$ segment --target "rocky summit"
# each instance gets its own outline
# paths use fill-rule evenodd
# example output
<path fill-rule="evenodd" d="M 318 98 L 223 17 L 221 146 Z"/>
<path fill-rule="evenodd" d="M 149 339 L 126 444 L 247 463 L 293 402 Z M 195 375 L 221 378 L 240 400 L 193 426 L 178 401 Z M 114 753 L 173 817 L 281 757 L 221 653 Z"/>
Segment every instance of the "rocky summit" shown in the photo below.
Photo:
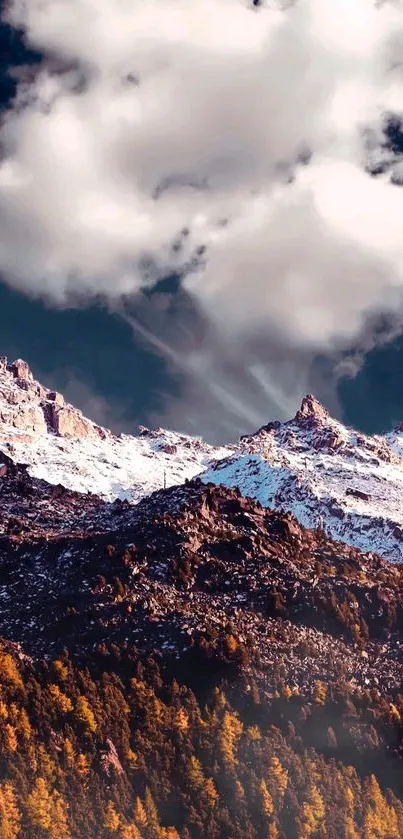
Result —
<path fill-rule="evenodd" d="M 0 839 L 299 839 L 400 839 L 403 834 L 403 569 L 401 547 L 399 483 L 402 479 L 401 428 L 383 437 L 365 437 L 335 421 L 313 395 L 307 395 L 293 420 L 270 423 L 231 446 L 218 448 L 174 432 L 141 428 L 136 436 L 117 436 L 87 419 L 59 395 L 37 383 L 26 363 L 1 361 L 0 374 Z"/>
<path fill-rule="evenodd" d="M 91 438 L 104 437 L 105 433 L 103 429 L 84 417 L 79 410 L 66 403 L 62 395 L 44 387 L 34 379 L 28 364 L 21 359 L 9 364 L 4 356 L 0 361 L 0 416 L 2 432 L 6 430 L 11 446 L 14 437 L 16 443 L 31 443 L 39 436 L 53 434 L 60 437 L 79 438 Z"/>
<path fill-rule="evenodd" d="M 0 451 L 12 458 L 16 462 L 26 464 L 31 475 L 79 492 L 90 492 L 109 500 L 118 498 L 135 502 L 165 485 L 179 484 L 203 471 L 217 459 L 231 453 L 228 448 L 211 446 L 199 439 L 162 429 L 151 430 L 141 426 L 136 436 L 124 434 L 117 436 L 84 417 L 80 411 L 66 402 L 61 394 L 49 390 L 36 381 L 26 362 L 20 360 L 10 364 L 4 358 L 0 363 Z"/>
<path fill-rule="evenodd" d="M 306 395 L 294 418 L 286 422 L 270 422 L 257 431 L 225 446 L 212 446 L 202 440 L 161 428 L 154 430 L 141 427 L 135 435 L 117 435 L 85 418 L 79 410 L 66 403 L 62 395 L 47 389 L 35 380 L 27 363 L 20 360 L 10 364 L 4 358 L 0 363 L 0 450 L 18 463 L 26 464 L 30 475 L 78 492 L 89 492 L 111 501 L 117 498 L 134 503 L 162 488 L 180 484 L 199 475 L 205 481 L 241 489 L 242 494 L 258 500 L 265 507 L 291 512 L 308 528 L 320 526 L 328 535 L 366 551 L 376 550 L 383 557 L 399 563 L 403 557 L 403 434 L 400 426 L 384 435 L 368 436 L 347 428 L 333 418 L 313 395 Z"/>
<path fill-rule="evenodd" d="M 334 538 L 360 548 L 364 552 L 374 550 L 391 561 L 401 562 L 403 557 L 403 433 L 399 427 L 384 435 L 369 436 L 348 428 L 331 417 L 314 396 L 308 394 L 293 419 L 283 423 L 272 422 L 264 426 L 255 433 L 242 438 L 235 452 L 209 469 L 203 479 L 227 486 L 238 486 L 244 494 L 259 500 L 264 506 L 290 511 L 308 528 L 319 526 Z"/>

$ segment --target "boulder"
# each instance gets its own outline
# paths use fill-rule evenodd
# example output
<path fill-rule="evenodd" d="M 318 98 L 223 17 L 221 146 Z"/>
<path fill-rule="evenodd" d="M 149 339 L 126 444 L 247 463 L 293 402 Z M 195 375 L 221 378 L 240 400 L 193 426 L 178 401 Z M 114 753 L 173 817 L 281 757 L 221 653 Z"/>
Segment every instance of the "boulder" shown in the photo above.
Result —
<path fill-rule="evenodd" d="M 18 359 L 8 366 L 9 370 L 15 378 L 27 381 L 33 381 L 33 375 L 27 362 L 21 359 Z"/>

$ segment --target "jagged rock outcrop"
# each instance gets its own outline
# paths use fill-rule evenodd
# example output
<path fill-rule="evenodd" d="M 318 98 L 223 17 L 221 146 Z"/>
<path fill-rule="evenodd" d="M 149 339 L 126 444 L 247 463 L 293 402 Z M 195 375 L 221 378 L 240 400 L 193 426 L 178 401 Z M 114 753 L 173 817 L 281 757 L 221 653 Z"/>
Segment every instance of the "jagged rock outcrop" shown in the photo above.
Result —
<path fill-rule="evenodd" d="M 60 437 L 91 438 L 105 437 L 106 431 L 82 415 L 81 411 L 66 403 L 62 395 L 46 388 L 36 381 L 28 364 L 21 358 L 9 364 L 4 356 L 0 361 L 0 423 L 8 429 L 8 434 L 11 440 L 14 428 L 16 441 L 21 440 L 21 431 L 23 435 L 23 442 L 27 443 L 38 435 L 54 434 Z"/>
<path fill-rule="evenodd" d="M 33 382 L 33 375 L 27 362 L 21 359 L 18 359 L 12 363 L 7 368 L 12 374 L 15 378 L 29 382 Z"/>
<path fill-rule="evenodd" d="M 48 404 L 45 407 L 45 415 L 52 432 L 61 437 L 86 438 L 106 437 L 107 433 L 104 429 L 96 425 L 86 418 L 76 409 L 69 405 L 65 404 L 63 399 L 59 394 L 55 394 L 55 399 L 48 400 Z"/>
<path fill-rule="evenodd" d="M 304 398 L 298 411 L 295 416 L 294 421 L 297 423 L 308 423 L 306 422 L 317 423 L 326 422 L 329 418 L 329 413 L 315 396 L 311 394 L 307 394 Z"/>

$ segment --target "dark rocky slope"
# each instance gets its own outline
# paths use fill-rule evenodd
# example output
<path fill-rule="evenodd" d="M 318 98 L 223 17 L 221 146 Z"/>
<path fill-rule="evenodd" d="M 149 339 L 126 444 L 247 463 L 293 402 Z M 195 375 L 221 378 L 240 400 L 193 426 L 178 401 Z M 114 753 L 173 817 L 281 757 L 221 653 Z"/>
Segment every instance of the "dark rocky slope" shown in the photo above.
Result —
<path fill-rule="evenodd" d="M 131 839 L 295 839 L 329 837 L 340 839 L 390 839 L 401 835 L 403 820 L 401 771 L 403 639 L 402 602 L 403 568 L 328 538 L 322 530 L 306 531 L 292 515 L 273 512 L 231 490 L 196 481 L 156 493 L 135 507 L 123 502 L 109 504 L 94 496 L 84 496 L 30 477 L 25 469 L 4 458 L 0 485 L 0 713 L 0 837 L 125 837 Z M 385 816 L 377 833 L 366 828 L 379 821 L 378 810 Z"/>

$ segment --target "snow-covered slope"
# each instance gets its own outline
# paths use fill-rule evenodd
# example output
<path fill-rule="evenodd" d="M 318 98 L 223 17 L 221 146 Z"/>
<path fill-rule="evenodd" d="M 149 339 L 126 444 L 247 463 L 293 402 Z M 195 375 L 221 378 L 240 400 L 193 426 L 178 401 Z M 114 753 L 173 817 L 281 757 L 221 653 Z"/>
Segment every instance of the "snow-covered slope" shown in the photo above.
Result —
<path fill-rule="evenodd" d="M 61 484 L 71 490 L 94 493 L 109 501 L 119 498 L 134 502 L 162 487 L 180 484 L 200 473 L 214 461 L 229 454 L 230 449 L 212 447 L 201 440 L 162 429 L 152 431 L 143 428 L 138 436 L 124 435 L 116 436 L 82 416 L 81 412 L 65 402 L 62 396 L 45 388 L 34 380 L 28 366 L 22 360 L 8 366 L 6 359 L 0 359 L 0 449 L 16 462 L 28 464 L 31 477 L 41 478 L 53 484 Z"/>
<path fill-rule="evenodd" d="M 141 428 L 138 436 L 123 435 L 117 436 L 87 419 L 74 407 L 65 403 L 62 396 L 45 388 L 34 380 L 27 364 L 21 361 L 9 365 L 5 359 L 0 359 L 0 450 L 19 463 L 28 464 L 29 475 L 76 491 L 94 493 L 107 500 L 124 499 L 134 503 L 164 486 L 178 485 L 199 474 L 204 481 L 239 488 L 243 494 L 259 500 L 264 506 L 292 512 L 304 526 L 322 528 L 331 536 L 366 551 L 374 551 L 394 561 L 403 561 L 403 424 L 384 436 L 369 437 L 346 428 L 331 417 L 314 396 L 306 396 L 294 419 L 284 423 L 273 422 L 229 447 L 215 447 L 195 438 L 162 429 L 152 430 Z"/>
<path fill-rule="evenodd" d="M 242 494 L 255 498 L 264 506 L 290 511 L 306 526 L 323 528 L 329 535 L 367 551 L 373 551 L 394 561 L 403 561 L 403 432 L 398 429 L 384 436 L 369 437 L 346 428 L 331 417 L 314 397 L 307 396 L 295 418 L 285 423 L 270 423 L 251 436 L 242 438 L 239 451 L 209 470 L 202 479 L 231 487 L 238 486 Z"/>

